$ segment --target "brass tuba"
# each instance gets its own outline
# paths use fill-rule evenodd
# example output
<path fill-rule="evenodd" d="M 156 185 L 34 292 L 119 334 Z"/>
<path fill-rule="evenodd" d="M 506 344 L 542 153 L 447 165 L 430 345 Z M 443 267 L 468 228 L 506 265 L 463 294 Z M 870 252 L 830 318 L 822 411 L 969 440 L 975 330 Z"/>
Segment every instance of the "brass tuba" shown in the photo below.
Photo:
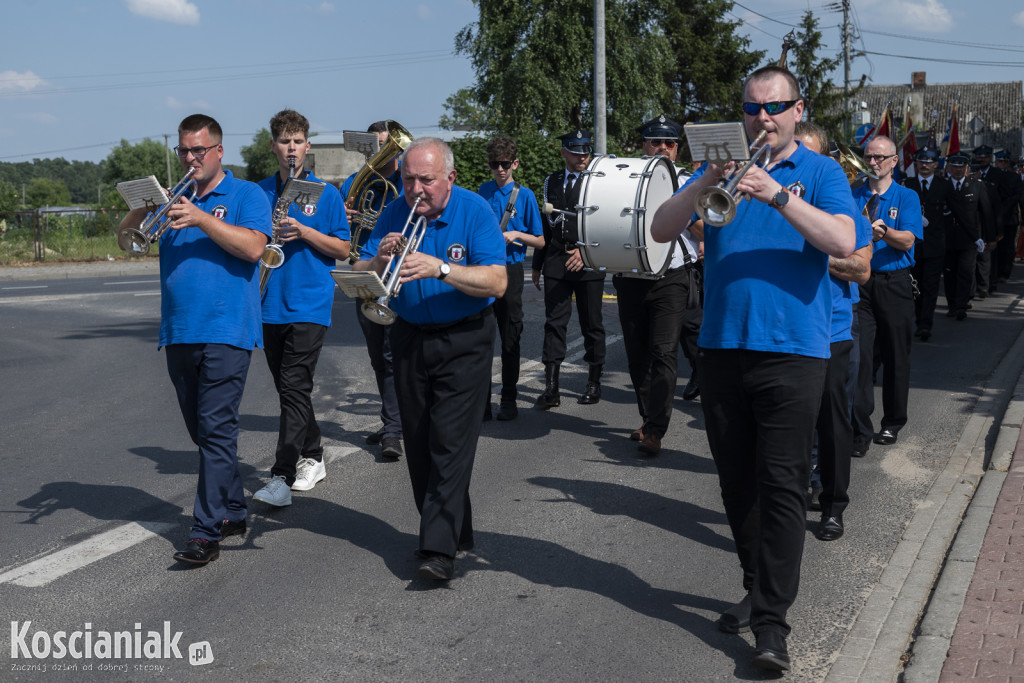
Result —
<path fill-rule="evenodd" d="M 398 189 L 388 180 L 379 171 L 407 148 L 413 139 L 409 131 L 395 121 L 387 119 L 386 124 L 389 135 L 386 141 L 358 172 L 350 188 L 346 202 L 347 207 L 358 211 L 351 227 L 351 246 L 349 262 L 354 264 L 359 258 L 359 238 L 364 229 L 372 231 L 383 208 L 400 194 Z M 374 211 L 373 206 L 376 201 L 381 208 Z"/>
<path fill-rule="evenodd" d="M 856 187 L 863 183 L 865 178 L 877 179 L 877 175 L 874 173 L 866 162 L 846 145 L 836 141 L 837 153 L 837 160 L 845 173 L 848 181 L 851 187 Z"/>

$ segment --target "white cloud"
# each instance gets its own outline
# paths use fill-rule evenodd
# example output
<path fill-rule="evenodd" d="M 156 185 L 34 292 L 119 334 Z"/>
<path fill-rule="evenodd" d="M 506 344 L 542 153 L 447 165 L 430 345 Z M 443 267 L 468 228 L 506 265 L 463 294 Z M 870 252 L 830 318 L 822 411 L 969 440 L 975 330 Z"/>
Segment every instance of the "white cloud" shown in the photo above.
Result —
<path fill-rule="evenodd" d="M 863 12 L 877 6 L 878 10 L 884 10 L 885 23 L 889 30 L 900 29 L 916 32 L 933 33 L 950 31 L 955 28 L 952 16 L 941 0 L 869 0 L 866 7 L 861 7 L 861 16 L 868 16 Z"/>
<path fill-rule="evenodd" d="M 12 70 L 7 70 L 0 73 L 0 92 L 9 91 L 19 91 L 28 92 L 49 84 L 45 81 L 36 75 L 30 70 L 20 74 Z"/>
<path fill-rule="evenodd" d="M 416 9 L 417 15 L 420 20 L 429 20 L 434 17 L 434 13 L 432 9 L 428 6 L 424 4 L 419 4 Z"/>
<path fill-rule="evenodd" d="M 320 14 L 333 14 L 335 10 L 335 7 L 333 3 L 324 1 L 318 6 L 316 11 Z"/>
<path fill-rule="evenodd" d="M 1014 23 L 1019 26 L 1024 27 L 1024 11 L 1023 11 L 1016 14 L 1013 19 Z"/>
<path fill-rule="evenodd" d="M 167 22 L 186 25 L 198 25 L 200 19 L 198 7 L 187 0 L 124 0 L 125 4 L 129 11 L 136 15 Z"/>

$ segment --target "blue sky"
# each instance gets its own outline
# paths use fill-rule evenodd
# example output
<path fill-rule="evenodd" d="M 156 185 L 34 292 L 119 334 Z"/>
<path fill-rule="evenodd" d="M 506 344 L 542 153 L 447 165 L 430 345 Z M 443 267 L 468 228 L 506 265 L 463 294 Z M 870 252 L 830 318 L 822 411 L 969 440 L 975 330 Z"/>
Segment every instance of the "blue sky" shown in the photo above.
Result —
<path fill-rule="evenodd" d="M 470 0 L 392 0 L 381 4 L 335 0 L 5 0 L 5 31 L 0 57 L 0 161 L 62 156 L 70 160 L 101 161 L 120 140 L 176 138 L 176 124 L 186 115 L 200 111 L 218 118 L 225 131 L 226 162 L 242 163 L 238 151 L 279 110 L 290 106 L 306 115 L 317 133 L 363 128 L 373 120 L 392 117 L 411 129 L 435 126 L 448 96 L 474 80 L 467 58 L 454 56 L 454 36 L 478 16 Z M 911 71 L 927 71 L 929 83 L 1020 80 L 1024 72 L 1024 3 L 1019 0 L 982 0 L 968 3 L 945 0 L 853 0 L 855 24 L 863 31 L 854 47 L 867 52 L 947 60 L 1013 63 L 1013 67 L 966 65 L 871 54 L 853 61 L 853 79 L 867 73 L 875 84 L 908 82 Z M 777 56 L 783 36 L 808 7 L 818 16 L 827 45 L 838 51 L 841 15 L 826 8 L 836 0 L 743 0 L 732 12 L 755 47 Z M 979 50 L 952 42 L 986 46 Z"/>

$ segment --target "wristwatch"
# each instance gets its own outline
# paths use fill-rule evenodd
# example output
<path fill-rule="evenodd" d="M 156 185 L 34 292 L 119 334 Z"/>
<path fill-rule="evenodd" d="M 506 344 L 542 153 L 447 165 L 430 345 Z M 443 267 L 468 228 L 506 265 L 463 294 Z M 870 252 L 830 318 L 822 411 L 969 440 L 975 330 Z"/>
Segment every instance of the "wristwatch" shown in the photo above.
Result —
<path fill-rule="evenodd" d="M 442 281 L 449 275 L 451 271 L 450 264 L 446 262 L 440 263 L 438 279 Z"/>
<path fill-rule="evenodd" d="M 788 204 L 790 194 L 788 190 L 783 186 L 772 198 L 769 203 L 773 208 L 780 210 Z"/>

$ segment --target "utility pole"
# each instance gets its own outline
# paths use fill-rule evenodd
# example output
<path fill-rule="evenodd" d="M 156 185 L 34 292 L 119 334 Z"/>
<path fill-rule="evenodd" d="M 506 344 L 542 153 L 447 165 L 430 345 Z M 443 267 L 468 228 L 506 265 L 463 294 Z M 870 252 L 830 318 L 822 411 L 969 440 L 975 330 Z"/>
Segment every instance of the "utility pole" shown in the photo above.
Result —
<path fill-rule="evenodd" d="M 599 154 L 605 154 L 607 150 L 607 141 L 606 137 L 607 121 L 605 53 L 605 13 L 604 0 L 594 0 L 594 130 L 595 140 L 594 151 Z"/>
<path fill-rule="evenodd" d="M 164 133 L 165 141 L 165 154 L 167 174 L 167 187 L 170 188 L 174 187 L 171 175 L 171 166 L 169 142 L 169 135 Z"/>
<path fill-rule="evenodd" d="M 852 119 L 850 96 L 851 64 L 851 51 L 852 31 L 850 21 L 850 0 L 842 0 L 843 20 L 843 50 L 844 72 L 844 109 L 845 113 L 844 124 L 845 137 L 847 142 L 852 141 L 852 133 L 851 129 Z"/>

